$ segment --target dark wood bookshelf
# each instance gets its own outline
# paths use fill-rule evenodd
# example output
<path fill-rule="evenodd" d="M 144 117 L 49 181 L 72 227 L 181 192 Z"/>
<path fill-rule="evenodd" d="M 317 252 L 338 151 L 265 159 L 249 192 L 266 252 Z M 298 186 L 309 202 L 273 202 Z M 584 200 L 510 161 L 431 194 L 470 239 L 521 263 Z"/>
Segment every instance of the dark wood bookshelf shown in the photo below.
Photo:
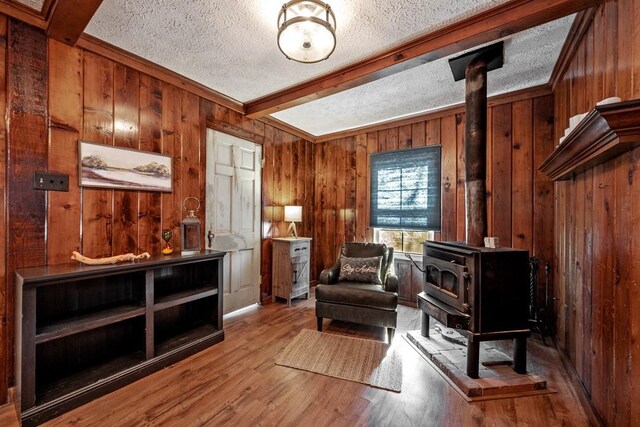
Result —
<path fill-rule="evenodd" d="M 577 174 L 630 150 L 640 145 L 640 100 L 633 100 L 595 107 L 566 137 L 565 139 L 541 165 L 538 169 L 553 180 L 566 180 Z"/>
<path fill-rule="evenodd" d="M 217 329 L 214 325 L 207 323 L 199 323 L 192 326 L 186 330 L 180 333 L 164 339 L 157 342 L 155 348 L 156 354 L 161 355 L 169 353 L 190 343 L 196 343 L 223 332 Z"/>
<path fill-rule="evenodd" d="M 40 344 L 48 341 L 97 328 L 139 316 L 144 315 L 146 310 L 144 306 L 140 305 L 126 305 L 89 313 L 76 316 L 38 328 L 36 334 L 36 344 Z"/>
<path fill-rule="evenodd" d="M 102 381 L 107 381 L 115 374 L 125 371 L 129 368 L 138 364 L 145 360 L 144 352 L 140 351 L 134 351 L 123 355 L 80 371 L 43 384 L 38 389 L 36 399 L 37 404 L 48 402 L 53 402 L 57 399 L 71 395 L 77 392 L 82 392 L 84 388 L 91 387 Z"/>
<path fill-rule="evenodd" d="M 92 400 L 223 340 L 222 308 L 223 252 L 204 251 L 199 254 L 159 256 L 146 260 L 107 266 L 88 266 L 80 264 L 69 264 L 16 270 L 16 403 L 23 426 L 36 425 Z"/>
<path fill-rule="evenodd" d="M 163 310 L 177 305 L 181 305 L 189 302 L 208 297 L 218 295 L 218 288 L 205 287 L 203 288 L 198 288 L 175 293 L 176 294 L 171 294 L 161 298 L 157 299 L 154 305 L 154 311 Z"/>

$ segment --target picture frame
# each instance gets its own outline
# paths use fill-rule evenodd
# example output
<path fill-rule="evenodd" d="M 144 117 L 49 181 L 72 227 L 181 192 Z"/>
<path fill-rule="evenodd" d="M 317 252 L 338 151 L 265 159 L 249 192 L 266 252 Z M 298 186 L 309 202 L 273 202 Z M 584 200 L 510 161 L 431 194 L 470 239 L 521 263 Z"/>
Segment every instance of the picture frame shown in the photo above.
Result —
<path fill-rule="evenodd" d="M 79 186 L 129 190 L 168 192 L 173 192 L 173 164 L 172 157 L 164 154 L 114 146 L 79 140 L 78 145 Z"/>

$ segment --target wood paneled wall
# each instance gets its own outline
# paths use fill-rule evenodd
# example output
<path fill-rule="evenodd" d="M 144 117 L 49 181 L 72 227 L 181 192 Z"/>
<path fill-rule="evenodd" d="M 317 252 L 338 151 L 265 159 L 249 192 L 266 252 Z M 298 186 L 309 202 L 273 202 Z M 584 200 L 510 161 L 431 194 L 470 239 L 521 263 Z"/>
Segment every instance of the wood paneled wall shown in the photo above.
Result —
<path fill-rule="evenodd" d="M 433 144 L 442 144 L 442 227 L 436 238 L 445 241 L 461 241 L 465 240 L 464 163 L 463 143 L 464 131 L 464 113 L 458 109 L 417 123 L 380 130 L 318 144 L 315 155 L 316 188 L 315 197 L 314 237 L 315 259 L 314 273 L 317 278 L 321 270 L 332 264 L 336 257 L 339 245 L 346 241 L 372 241 L 373 233 L 369 226 L 369 155 L 375 152 L 417 147 Z M 489 235 L 500 237 L 500 245 L 526 249 L 544 262 L 551 262 L 553 255 L 553 214 L 552 183 L 537 171 L 537 167 L 553 150 L 553 97 L 549 95 L 504 103 L 491 107 L 488 112 L 488 148 L 487 159 L 488 227 Z"/>
<path fill-rule="evenodd" d="M 7 186 L 8 182 L 7 169 L 7 158 L 8 150 L 6 120 L 0 120 L 0 246 L 0 405 L 6 401 L 8 381 L 7 375 L 9 362 L 7 355 L 10 350 L 7 340 L 7 321 L 9 310 L 6 302 L 9 298 L 8 273 L 9 269 L 7 264 L 8 260 L 7 253 L 8 242 L 7 223 L 7 213 L 8 209 L 7 196 Z M 6 117 L 6 102 L 7 98 L 6 85 L 7 19 L 0 14 L 0 116 Z"/>
<path fill-rule="evenodd" d="M 298 205 L 303 207 L 302 217 L 303 221 L 296 224 L 299 236 L 309 237 L 313 236 L 314 224 L 312 220 L 314 209 L 313 157 L 316 145 L 267 125 L 263 147 L 263 157 L 265 161 L 263 172 L 262 202 L 263 206 L 262 239 L 262 281 L 263 287 L 261 297 L 265 298 L 271 294 L 272 250 L 271 238 L 278 237 L 285 237 L 289 224 L 284 221 L 284 205 Z"/>
<path fill-rule="evenodd" d="M 555 183 L 555 296 L 558 300 L 557 315 L 557 341 L 574 367 L 597 413 L 607 425 L 640 425 L 640 386 L 640 289 L 638 285 L 640 278 L 640 174 L 640 148 L 577 175 L 573 180 Z M 568 117 L 591 110 L 596 102 L 607 97 L 618 96 L 625 100 L 640 98 L 640 1 L 634 0 L 609 1 L 600 6 L 555 90 L 556 142 L 568 125 Z"/>
<path fill-rule="evenodd" d="M 0 229 L 6 238 L 0 239 L 0 281 L 2 288 L 0 295 L 0 343 L 0 403 L 4 401 L 13 375 L 14 309 L 13 270 L 17 268 L 70 262 L 71 251 L 77 250 L 91 258 L 131 252 L 161 253 L 161 229 L 174 229 L 174 249 L 180 250 L 179 224 L 184 216 L 182 200 L 190 195 L 205 200 L 205 134 L 208 126 L 264 145 L 266 159 L 263 172 L 263 208 L 262 298 L 271 294 L 271 275 L 270 238 L 285 234 L 281 205 L 293 203 L 304 205 L 306 218 L 312 217 L 313 185 L 312 144 L 259 121 L 250 120 L 241 114 L 136 69 L 83 49 L 70 47 L 47 38 L 41 30 L 0 15 L 0 115 L 9 119 L 0 121 Z M 172 156 L 174 171 L 173 193 L 110 190 L 78 187 L 78 139 L 129 148 L 163 153 Z M 69 192 L 45 192 L 32 189 L 33 171 L 47 171 L 69 174 Z M 312 235 L 312 223 L 305 221 L 300 234 Z M 197 215 L 204 221 L 202 209 Z"/>

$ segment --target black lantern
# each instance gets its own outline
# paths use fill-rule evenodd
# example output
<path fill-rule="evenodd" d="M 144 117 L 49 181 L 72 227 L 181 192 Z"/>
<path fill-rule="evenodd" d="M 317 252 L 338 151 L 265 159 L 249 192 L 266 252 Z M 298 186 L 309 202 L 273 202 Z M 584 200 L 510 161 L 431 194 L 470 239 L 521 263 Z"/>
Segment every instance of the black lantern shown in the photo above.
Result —
<path fill-rule="evenodd" d="M 183 202 L 183 209 L 187 212 L 187 216 L 181 221 L 181 232 L 182 254 L 187 255 L 197 254 L 200 253 L 201 243 L 200 245 L 201 227 L 201 223 L 195 214 L 200 208 L 200 201 L 195 197 L 187 197 Z M 198 204 L 194 210 L 187 207 L 187 202 L 191 200 Z"/>

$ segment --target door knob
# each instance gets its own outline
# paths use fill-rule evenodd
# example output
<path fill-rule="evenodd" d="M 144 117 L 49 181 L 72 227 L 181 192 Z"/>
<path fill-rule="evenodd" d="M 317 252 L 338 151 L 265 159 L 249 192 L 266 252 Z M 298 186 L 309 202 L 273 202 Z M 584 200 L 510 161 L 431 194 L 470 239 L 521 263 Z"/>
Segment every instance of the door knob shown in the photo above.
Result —
<path fill-rule="evenodd" d="M 215 235 L 210 229 L 207 234 L 208 243 L 208 247 L 212 249 L 213 241 L 213 237 L 214 239 Z"/>

